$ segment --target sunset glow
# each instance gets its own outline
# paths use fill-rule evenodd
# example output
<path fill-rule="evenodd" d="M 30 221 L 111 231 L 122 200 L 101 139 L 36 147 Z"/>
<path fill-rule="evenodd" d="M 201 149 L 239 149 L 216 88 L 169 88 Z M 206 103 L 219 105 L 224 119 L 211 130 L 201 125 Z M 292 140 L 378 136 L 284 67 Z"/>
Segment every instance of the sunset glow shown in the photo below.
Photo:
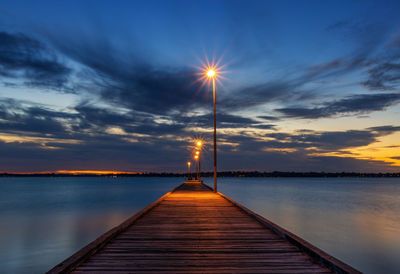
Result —
<path fill-rule="evenodd" d="M 135 172 L 117 171 L 98 170 L 58 170 L 54 173 L 60 174 L 64 174 L 81 175 L 87 174 L 98 175 L 105 175 L 128 174 L 140 174 L 140 172 Z"/>

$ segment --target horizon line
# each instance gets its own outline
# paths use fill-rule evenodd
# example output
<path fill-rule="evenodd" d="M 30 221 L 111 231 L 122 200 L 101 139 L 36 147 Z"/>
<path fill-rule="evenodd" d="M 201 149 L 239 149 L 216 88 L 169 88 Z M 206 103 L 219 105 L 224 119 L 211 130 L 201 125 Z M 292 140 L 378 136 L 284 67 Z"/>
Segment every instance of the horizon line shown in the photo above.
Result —
<path fill-rule="evenodd" d="M 23 172 L 16 172 L 0 171 L 0 176 L 33 176 L 37 175 L 46 176 L 83 176 L 87 175 L 92 176 L 128 176 L 132 175 L 136 176 L 157 175 L 167 175 L 186 176 L 188 172 L 159 171 L 132 171 L 98 170 L 57 170 L 55 171 Z M 258 175 L 275 175 L 279 176 L 286 175 L 292 175 L 292 177 L 306 177 L 311 175 L 334 176 L 340 175 L 349 176 L 380 176 L 382 175 L 400 177 L 400 172 L 370 172 L 348 171 L 337 171 L 333 172 L 321 171 L 271 171 L 249 170 L 226 170 L 216 172 L 223 175 L 221 176 L 235 176 L 240 177 L 241 175 L 245 176 Z M 211 176 L 212 171 L 203 171 L 199 173 L 206 177 Z"/>

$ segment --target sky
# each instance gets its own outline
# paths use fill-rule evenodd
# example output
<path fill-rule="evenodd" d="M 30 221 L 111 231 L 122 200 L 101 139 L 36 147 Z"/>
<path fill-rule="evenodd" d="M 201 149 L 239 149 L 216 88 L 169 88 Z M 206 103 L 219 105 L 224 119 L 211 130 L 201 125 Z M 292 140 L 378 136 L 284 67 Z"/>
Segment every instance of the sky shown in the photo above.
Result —
<path fill-rule="evenodd" d="M 185 172 L 187 160 L 192 161 L 191 147 L 195 138 L 202 137 L 206 144 L 201 160 L 202 170 L 212 170 L 212 90 L 200 80 L 201 67 L 208 61 L 220 61 L 222 74 L 216 87 L 218 170 L 361 172 L 400 172 L 400 1 L 189 1 L 36 1 L 2 0 L 0 7 L 0 172 L 36 172 L 66 170 L 104 170 L 138 172 Z"/>

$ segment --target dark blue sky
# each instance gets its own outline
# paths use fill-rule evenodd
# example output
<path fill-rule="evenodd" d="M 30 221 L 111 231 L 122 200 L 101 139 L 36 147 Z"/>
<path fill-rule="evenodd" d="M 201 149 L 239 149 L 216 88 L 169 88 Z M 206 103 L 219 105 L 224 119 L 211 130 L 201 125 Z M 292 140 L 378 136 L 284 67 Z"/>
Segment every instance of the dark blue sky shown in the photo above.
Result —
<path fill-rule="evenodd" d="M 294 171 L 397 171 L 400 164 L 400 125 L 398 121 L 400 96 L 400 3 L 396 1 L 17 1 L 3 1 L 0 10 L 0 171 L 33 171 L 81 169 L 141 171 L 184 171 L 185 162 L 191 157 L 188 148 L 193 136 L 203 136 L 207 141 L 211 141 L 212 123 L 210 93 L 197 82 L 198 65 L 206 58 L 221 58 L 227 77 L 217 89 L 217 102 L 221 169 L 248 169 Z M 211 145 L 202 160 L 206 169 L 211 167 Z"/>

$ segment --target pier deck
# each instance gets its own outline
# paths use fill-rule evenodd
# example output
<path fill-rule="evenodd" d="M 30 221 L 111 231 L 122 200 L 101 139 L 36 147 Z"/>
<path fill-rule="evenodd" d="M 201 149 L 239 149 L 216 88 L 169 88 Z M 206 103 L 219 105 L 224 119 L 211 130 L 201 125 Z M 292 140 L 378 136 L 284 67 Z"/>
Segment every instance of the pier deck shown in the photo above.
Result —
<path fill-rule="evenodd" d="M 266 220 L 221 194 L 212 192 L 207 186 L 199 182 L 187 182 L 161 198 L 119 226 L 108 232 L 52 269 L 48 273 L 86 273 L 90 272 L 95 273 L 107 272 L 120 273 L 134 272 L 207 273 L 329 273 L 358 273 L 358 271 L 323 252 L 303 240 Z"/>

